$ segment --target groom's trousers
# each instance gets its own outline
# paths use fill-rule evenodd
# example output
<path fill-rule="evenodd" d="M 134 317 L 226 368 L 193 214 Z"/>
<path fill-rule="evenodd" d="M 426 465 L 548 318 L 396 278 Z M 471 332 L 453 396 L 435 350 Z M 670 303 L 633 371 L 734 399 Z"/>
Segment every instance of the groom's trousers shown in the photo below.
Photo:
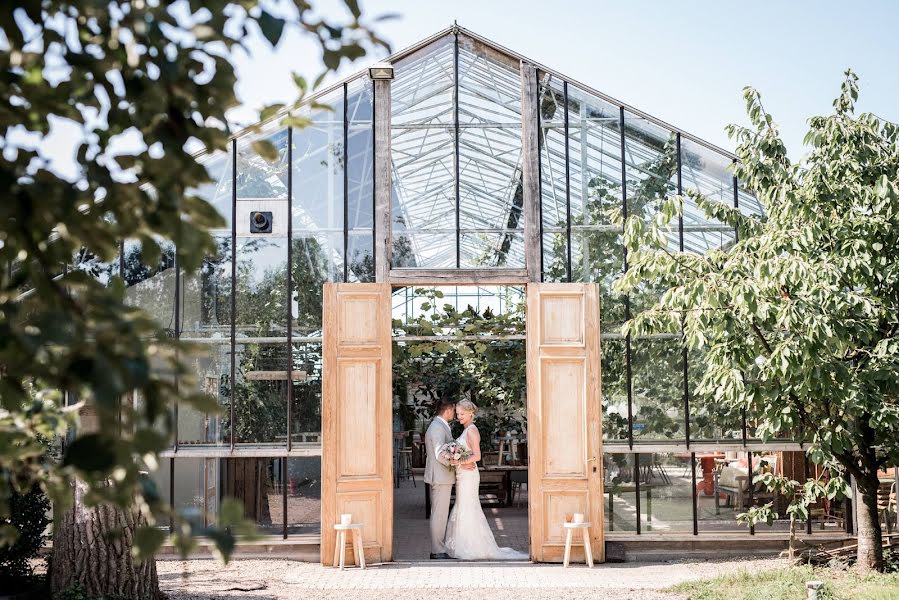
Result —
<path fill-rule="evenodd" d="M 444 543 L 449 512 L 449 508 L 452 489 L 453 484 L 435 484 L 430 484 L 431 504 L 430 526 L 431 544 L 431 553 L 436 554 L 447 552 Z"/>

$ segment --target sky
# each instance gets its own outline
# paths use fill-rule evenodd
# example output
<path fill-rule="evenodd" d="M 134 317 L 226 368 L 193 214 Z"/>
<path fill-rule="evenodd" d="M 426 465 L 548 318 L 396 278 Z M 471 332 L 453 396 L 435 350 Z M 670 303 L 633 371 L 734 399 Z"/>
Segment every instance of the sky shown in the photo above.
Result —
<path fill-rule="evenodd" d="M 729 123 L 747 124 L 742 89 L 748 85 L 760 90 L 766 110 L 774 116 L 793 159 L 804 155 L 802 144 L 809 116 L 829 113 L 847 68 L 852 68 L 860 77 L 859 109 L 899 123 L 899 34 L 899 2 L 866 0 L 851 2 L 820 1 L 640 0 L 558 0 L 551 2 L 496 0 L 360 0 L 364 18 L 393 12 L 400 17 L 373 25 L 396 52 L 458 21 L 461 26 L 723 148 L 734 150 L 724 128 Z M 255 44 L 252 56 L 236 56 L 239 80 L 238 93 L 246 108 L 234 113 L 235 122 L 252 123 L 253 111 L 268 103 L 293 99 L 292 70 L 313 77 L 322 69 L 313 45 L 291 34 L 273 52 Z M 387 55 L 383 52 L 343 66 L 327 83 L 352 73 Z M 340 0 L 319 0 L 313 4 L 327 15 L 340 16 L 345 11 Z"/>

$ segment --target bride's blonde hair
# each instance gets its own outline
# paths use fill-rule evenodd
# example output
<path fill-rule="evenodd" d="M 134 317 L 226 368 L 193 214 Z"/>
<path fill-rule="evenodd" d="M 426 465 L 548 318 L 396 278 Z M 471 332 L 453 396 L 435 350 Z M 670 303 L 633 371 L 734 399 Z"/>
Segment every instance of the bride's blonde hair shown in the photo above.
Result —
<path fill-rule="evenodd" d="M 478 411 L 478 407 L 472 402 L 468 400 L 462 400 L 456 404 L 457 410 L 461 410 L 472 414 L 472 417 L 476 416 Z"/>

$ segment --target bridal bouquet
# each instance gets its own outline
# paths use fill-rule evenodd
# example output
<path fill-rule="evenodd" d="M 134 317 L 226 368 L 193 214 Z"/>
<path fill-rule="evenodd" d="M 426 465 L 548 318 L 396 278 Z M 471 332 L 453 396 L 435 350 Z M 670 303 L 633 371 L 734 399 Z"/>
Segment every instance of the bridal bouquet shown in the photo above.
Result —
<path fill-rule="evenodd" d="M 451 461 L 460 461 L 465 459 L 472 455 L 471 451 L 463 445 L 455 441 L 443 445 L 440 449 L 440 454 L 445 458 Z"/>

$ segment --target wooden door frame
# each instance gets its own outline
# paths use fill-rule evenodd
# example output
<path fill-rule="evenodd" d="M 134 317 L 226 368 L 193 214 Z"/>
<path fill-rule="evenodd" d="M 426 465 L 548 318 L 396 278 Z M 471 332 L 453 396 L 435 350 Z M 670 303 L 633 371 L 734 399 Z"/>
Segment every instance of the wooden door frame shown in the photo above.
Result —
<path fill-rule="evenodd" d="M 520 281 L 505 274 L 499 276 L 493 281 L 485 281 L 484 277 L 470 276 L 463 280 L 454 277 L 449 281 L 436 273 L 420 273 L 415 277 L 390 278 L 385 284 L 338 284 L 358 286 L 361 291 L 367 286 L 390 285 L 390 296 L 395 288 L 413 285 L 433 287 L 495 285 L 523 287 L 527 299 L 529 286 L 537 282 Z M 595 372 L 596 407 L 599 432 L 593 432 L 599 439 L 594 448 L 597 452 L 596 460 L 599 476 L 599 492 L 596 499 L 597 506 L 591 512 L 599 515 L 591 537 L 598 542 L 594 550 L 595 559 L 600 563 L 604 560 L 603 502 L 602 479 L 603 475 L 602 444 L 601 389 L 599 383 L 601 368 L 598 331 L 600 322 L 596 322 L 597 335 L 595 352 L 588 354 L 593 363 L 590 367 L 591 372 Z M 331 527 L 337 516 L 333 507 L 324 499 L 325 493 L 336 493 L 335 487 L 327 480 L 334 472 L 325 473 L 326 461 L 322 460 L 322 507 L 321 564 L 328 565 L 332 559 L 336 540 Z M 380 557 L 372 556 L 372 560 L 392 561 L 394 528 L 393 515 L 393 460 L 386 460 L 386 475 L 391 487 L 388 501 L 382 503 L 381 535 L 387 535 L 383 541 Z M 393 378 L 392 345 L 395 338 L 391 332 L 388 339 L 389 355 L 387 362 L 390 374 L 389 382 L 390 392 L 389 418 L 383 418 L 384 407 L 378 408 L 379 422 L 383 428 L 391 427 L 391 431 L 380 431 L 380 437 L 387 439 L 392 453 L 392 382 Z M 555 561 L 557 557 L 546 557 L 536 551 L 534 541 L 534 513 L 535 501 L 529 486 L 528 503 L 529 552 L 532 559 L 542 561 Z M 334 445 L 337 432 L 330 430 L 336 423 L 325 423 L 326 418 L 332 418 L 331 411 L 325 409 L 323 388 L 322 430 L 324 439 L 323 454 Z M 526 409 L 530 418 L 533 399 L 532 382 L 529 368 L 526 374 Z M 334 335 L 335 321 L 334 315 L 325 314 L 323 321 L 323 337 Z M 537 333 L 526 314 L 525 330 L 526 340 L 526 356 L 531 350 L 531 336 Z M 532 454 L 535 445 L 528 443 L 529 465 L 533 465 Z M 392 320 L 392 312 L 379 316 L 390 324 Z M 334 374 L 323 372 L 323 381 L 327 383 Z M 587 295 L 598 302 L 598 294 L 594 284 L 594 292 Z M 529 480 L 535 475 L 533 466 L 529 470 Z M 388 302 L 385 309 L 392 311 L 392 302 Z M 326 312 L 330 304 L 326 301 L 323 308 Z"/>

